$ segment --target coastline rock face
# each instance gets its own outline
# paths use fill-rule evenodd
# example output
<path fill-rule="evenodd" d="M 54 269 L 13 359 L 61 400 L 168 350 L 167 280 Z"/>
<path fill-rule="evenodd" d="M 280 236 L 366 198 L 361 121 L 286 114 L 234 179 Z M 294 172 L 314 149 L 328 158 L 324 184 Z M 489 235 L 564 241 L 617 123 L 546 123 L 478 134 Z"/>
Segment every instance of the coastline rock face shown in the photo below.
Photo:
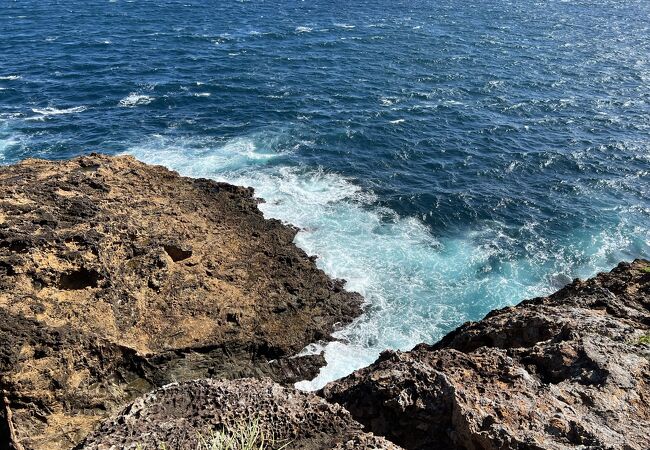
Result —
<path fill-rule="evenodd" d="M 309 343 L 328 337 L 338 323 L 345 323 L 360 313 L 360 296 L 345 292 L 342 281 L 330 280 L 307 255 L 292 243 L 296 230 L 277 221 L 264 219 L 250 189 L 202 179 L 185 178 L 162 167 L 145 165 L 128 156 L 114 157 L 92 155 L 63 162 L 28 160 L 13 166 L 0 167 L 0 380 L 0 448 L 51 449 L 71 448 L 93 429 L 98 422 L 143 393 L 171 382 L 207 377 L 226 378 L 267 375 L 280 382 L 288 383 L 313 376 L 324 362 L 322 356 L 291 358 Z"/>
<path fill-rule="evenodd" d="M 159 449 L 162 444 L 171 449 L 195 449 L 200 438 L 209 439 L 212 433 L 254 424 L 273 448 L 312 450 L 321 450 L 354 448 L 400 450 L 397 446 L 381 438 L 363 432 L 362 426 L 351 418 L 349 413 L 341 406 L 328 403 L 320 397 L 281 386 L 266 379 L 243 379 L 230 381 L 207 379 L 171 384 L 138 398 L 112 419 L 106 421 L 79 446 L 77 450 L 137 449 Z"/>
<path fill-rule="evenodd" d="M 409 449 L 557 449 L 578 448 L 643 450 L 650 447 L 650 261 L 638 260 L 630 264 L 622 263 L 611 272 L 585 281 L 577 280 L 551 296 L 526 301 L 516 306 L 494 311 L 481 321 L 463 325 L 434 346 L 421 344 L 409 352 L 386 352 L 371 366 L 326 386 L 320 393 L 328 400 L 342 405 L 369 430 Z"/>

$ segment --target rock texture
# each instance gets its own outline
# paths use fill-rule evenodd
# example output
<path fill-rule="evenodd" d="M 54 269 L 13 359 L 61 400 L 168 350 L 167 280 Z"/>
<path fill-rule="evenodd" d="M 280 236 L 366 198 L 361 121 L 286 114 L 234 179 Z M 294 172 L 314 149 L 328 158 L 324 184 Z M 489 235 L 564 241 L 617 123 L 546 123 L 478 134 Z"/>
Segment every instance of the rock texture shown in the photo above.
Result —
<path fill-rule="evenodd" d="M 362 426 L 353 420 L 344 408 L 331 404 L 316 396 L 280 386 L 268 379 L 246 379 L 231 381 L 219 381 L 207 379 L 171 384 L 139 398 L 111 420 L 107 420 L 79 446 L 79 450 L 136 449 L 139 445 L 144 449 L 158 449 L 162 443 L 169 449 L 187 449 L 196 448 L 199 436 L 208 437 L 216 431 L 232 429 L 256 423 L 267 441 L 274 441 L 273 448 L 321 450 L 354 448 L 400 450 L 397 446 L 385 440 L 362 431 Z"/>
<path fill-rule="evenodd" d="M 495 311 L 479 322 L 465 324 L 433 346 L 421 344 L 408 353 L 386 352 L 371 366 L 326 386 L 320 393 L 327 399 L 345 406 L 355 418 L 376 434 L 384 436 L 407 449 L 635 449 L 650 449 L 650 262 L 639 259 L 631 264 L 622 263 L 610 273 L 585 281 L 577 280 L 551 296 L 526 301 L 516 306 Z"/>
<path fill-rule="evenodd" d="M 0 167 L 0 416 L 0 449 L 64 449 L 77 444 L 99 421 L 145 392 L 173 381 L 209 377 L 229 378 L 267 375 L 279 381 L 290 382 L 312 376 L 323 362 L 323 357 L 289 358 L 311 342 L 327 338 L 337 323 L 348 321 L 359 313 L 360 297 L 344 291 L 342 282 L 329 280 L 307 255 L 292 243 L 296 231 L 274 220 L 264 220 L 251 190 L 203 179 L 188 179 L 162 167 L 144 165 L 132 158 L 92 155 L 64 162 L 27 160 L 17 165 Z"/>

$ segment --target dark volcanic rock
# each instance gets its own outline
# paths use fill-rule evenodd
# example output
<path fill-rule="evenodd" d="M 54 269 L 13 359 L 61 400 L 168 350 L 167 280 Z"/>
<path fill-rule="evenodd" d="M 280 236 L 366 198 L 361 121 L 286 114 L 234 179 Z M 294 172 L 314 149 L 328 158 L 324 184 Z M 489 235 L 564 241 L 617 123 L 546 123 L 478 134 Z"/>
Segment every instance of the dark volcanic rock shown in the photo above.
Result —
<path fill-rule="evenodd" d="M 355 418 L 376 434 L 384 436 L 407 449 L 557 449 L 576 448 L 644 450 L 650 448 L 650 262 L 638 260 L 631 264 L 622 263 L 611 272 L 586 281 L 576 281 L 553 295 L 524 302 L 517 306 L 495 311 L 479 322 L 465 324 L 433 346 L 421 344 L 408 353 L 386 352 L 371 366 L 326 386 L 320 393 L 327 399 L 345 406 Z"/>
<path fill-rule="evenodd" d="M 265 220 L 256 205 L 252 190 L 203 179 L 187 179 L 162 167 L 145 165 L 130 157 L 92 155 L 65 162 L 29 160 L 13 166 L 0 167 L 0 379 L 0 448 L 59 449 L 73 447 L 102 419 L 150 389 L 175 381 L 207 377 L 233 378 L 265 375 L 286 383 L 313 376 L 323 363 L 323 357 L 289 358 L 311 342 L 328 337 L 337 323 L 344 323 L 359 313 L 360 296 L 345 292 L 340 282 L 330 280 L 292 241 L 296 231 L 275 220 Z"/>
<path fill-rule="evenodd" d="M 216 431 L 234 429 L 255 422 L 266 439 L 275 441 L 274 448 L 317 450 L 354 448 L 400 450 L 384 439 L 363 432 L 362 426 L 351 418 L 349 413 L 339 405 L 330 404 L 317 396 L 282 387 L 268 379 L 245 379 L 230 381 L 221 381 L 204 379 L 165 386 L 136 400 L 113 419 L 106 421 L 79 446 L 79 450 L 135 449 L 139 445 L 144 449 L 158 449 L 163 444 L 170 449 L 195 449 L 200 436 L 207 438 Z"/>

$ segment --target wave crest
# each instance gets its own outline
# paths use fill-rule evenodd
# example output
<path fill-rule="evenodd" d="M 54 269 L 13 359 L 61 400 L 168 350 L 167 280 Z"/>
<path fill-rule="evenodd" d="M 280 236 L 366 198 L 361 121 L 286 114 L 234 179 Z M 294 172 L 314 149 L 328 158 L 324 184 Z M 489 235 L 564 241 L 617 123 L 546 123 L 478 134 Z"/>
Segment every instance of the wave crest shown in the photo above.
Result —
<path fill-rule="evenodd" d="M 133 107 L 150 104 L 154 99 L 154 98 L 150 96 L 133 92 L 124 98 L 119 101 L 119 107 Z"/>

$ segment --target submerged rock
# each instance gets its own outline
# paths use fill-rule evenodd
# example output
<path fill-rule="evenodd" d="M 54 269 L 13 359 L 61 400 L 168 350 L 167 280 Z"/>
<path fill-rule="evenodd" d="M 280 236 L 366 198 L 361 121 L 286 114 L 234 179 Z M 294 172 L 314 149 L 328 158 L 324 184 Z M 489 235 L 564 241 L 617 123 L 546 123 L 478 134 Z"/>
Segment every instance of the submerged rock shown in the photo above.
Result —
<path fill-rule="evenodd" d="M 420 345 L 409 352 L 386 352 L 371 366 L 326 386 L 321 393 L 326 399 L 341 404 L 372 432 L 384 436 L 407 449 L 557 449 L 576 448 L 645 450 L 650 446 L 650 262 L 638 260 L 631 264 L 622 263 L 611 272 L 586 281 L 577 280 L 551 296 L 526 301 L 516 306 L 494 311 L 481 321 L 467 323 L 448 335 L 436 345 Z"/>
<path fill-rule="evenodd" d="M 269 379 L 245 379 L 230 381 L 204 379 L 168 385 L 138 399 L 112 419 L 105 422 L 79 446 L 79 450 L 132 449 L 158 449 L 162 445 L 170 449 L 193 449 L 203 439 L 209 441 L 211 436 L 216 432 L 241 428 L 258 430 L 254 434 L 263 438 L 270 448 L 317 450 L 356 448 L 396 450 L 400 448 L 383 439 L 363 432 L 362 426 L 351 418 L 349 413 L 341 406 L 328 403 L 320 397 L 280 386 Z"/>
<path fill-rule="evenodd" d="M 187 179 L 162 167 L 143 164 L 133 158 L 92 155 L 64 162 L 28 160 L 16 165 L 0 167 L 0 379 L 0 448 L 57 449 L 73 447 L 103 419 L 140 395 L 170 382 L 207 377 L 232 378 L 267 375 L 280 382 L 288 383 L 314 376 L 324 361 L 322 356 L 290 358 L 311 342 L 327 338 L 337 324 L 347 322 L 360 313 L 360 296 L 344 291 L 342 282 L 330 280 L 293 242 L 296 230 L 275 220 L 264 219 L 251 190 L 205 179 Z"/>

